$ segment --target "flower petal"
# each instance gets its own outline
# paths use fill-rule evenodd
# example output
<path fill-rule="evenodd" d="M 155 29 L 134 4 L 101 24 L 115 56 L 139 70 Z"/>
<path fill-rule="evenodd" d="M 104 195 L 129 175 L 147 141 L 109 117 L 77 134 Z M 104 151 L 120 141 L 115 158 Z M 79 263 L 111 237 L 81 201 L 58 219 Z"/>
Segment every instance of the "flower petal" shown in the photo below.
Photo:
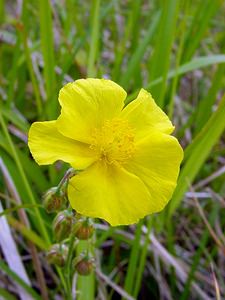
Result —
<path fill-rule="evenodd" d="M 122 168 L 114 165 L 95 163 L 86 170 L 81 172 L 70 180 L 68 187 L 68 195 L 71 206 L 80 214 L 96 218 L 101 218 L 107 221 L 113 226 L 131 224 L 136 222 L 141 218 L 148 214 L 150 209 L 150 196 L 148 190 L 140 179 L 136 176 L 128 172 Z"/>
<path fill-rule="evenodd" d="M 59 95 L 59 102 L 62 107 L 61 114 L 57 121 L 58 130 L 64 135 L 73 139 L 89 143 L 92 135 L 93 129 L 101 126 L 104 120 L 111 119 L 119 114 L 123 107 L 126 96 L 126 92 L 118 85 L 112 81 L 104 79 L 94 79 L 91 78 L 87 79 L 82 79 L 68 84 L 61 89 Z"/>
<path fill-rule="evenodd" d="M 74 168 L 79 169 L 85 168 L 91 164 L 95 159 L 94 155 L 88 145 L 80 142 L 75 141 L 64 136 L 58 132 L 56 125 L 56 121 L 50 121 L 46 122 L 37 122 L 33 123 L 29 131 L 28 144 L 33 157 L 39 165 L 53 164 L 57 160 L 62 160 L 71 164 Z"/>
<path fill-rule="evenodd" d="M 129 172 L 133 173 L 143 181 L 147 187 L 151 196 L 151 205 L 152 203 L 151 213 L 159 212 L 163 209 L 170 199 L 176 186 L 176 183 L 179 172 L 180 166 L 183 156 L 183 150 L 175 137 L 155 131 L 150 135 L 137 143 L 135 156 L 124 166 Z"/>
<path fill-rule="evenodd" d="M 122 110 L 121 117 L 127 119 L 132 127 L 136 130 L 136 139 L 140 139 L 148 135 L 150 130 L 153 128 L 165 133 L 169 134 L 173 132 L 174 127 L 167 116 L 156 104 L 150 93 L 143 89 L 141 89 L 137 98 L 129 104 Z"/>

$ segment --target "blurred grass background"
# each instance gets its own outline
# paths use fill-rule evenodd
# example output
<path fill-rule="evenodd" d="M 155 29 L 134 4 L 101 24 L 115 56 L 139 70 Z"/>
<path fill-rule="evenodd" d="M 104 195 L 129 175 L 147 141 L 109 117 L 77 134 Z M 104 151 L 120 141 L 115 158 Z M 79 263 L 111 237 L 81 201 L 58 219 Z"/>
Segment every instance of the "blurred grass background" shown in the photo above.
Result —
<path fill-rule="evenodd" d="M 50 187 L 58 184 L 68 166 L 58 163 L 50 167 L 40 167 L 32 160 L 27 145 L 27 132 L 32 121 L 53 119 L 60 113 L 57 98 L 59 89 L 67 82 L 86 77 L 103 77 L 112 79 L 123 86 L 129 93 L 127 102 L 132 101 L 142 86 L 150 91 L 158 104 L 166 111 L 176 126 L 176 134 L 186 152 L 176 190 L 170 203 L 162 213 L 145 219 L 135 226 L 112 228 L 103 223 L 97 224 L 96 247 L 98 247 L 95 278 L 86 278 L 80 285 L 85 294 L 77 294 L 78 299 L 208 299 L 225 299 L 225 236 L 225 141 L 223 133 L 225 128 L 225 99 L 224 95 L 225 73 L 225 2 L 221 0 L 152 0 L 118 1 L 40 0 L 36 1 L 20 0 L 0 0 L 0 213 L 0 298 L 7 299 L 67 299 L 64 293 L 64 272 L 47 264 L 44 252 L 53 241 L 51 229 L 52 216 L 46 214 L 40 205 L 43 192 Z"/>

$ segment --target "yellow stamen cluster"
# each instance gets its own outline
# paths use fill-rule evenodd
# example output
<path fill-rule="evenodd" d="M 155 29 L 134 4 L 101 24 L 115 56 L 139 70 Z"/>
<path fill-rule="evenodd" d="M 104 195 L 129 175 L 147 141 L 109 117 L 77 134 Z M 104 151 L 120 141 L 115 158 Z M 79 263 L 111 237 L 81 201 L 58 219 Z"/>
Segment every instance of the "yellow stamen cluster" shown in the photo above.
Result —
<path fill-rule="evenodd" d="M 104 161 L 109 164 L 115 164 L 120 165 L 132 157 L 135 149 L 134 144 L 134 133 L 132 129 L 129 125 L 127 121 L 117 118 L 112 120 L 106 120 L 103 125 L 99 128 L 95 128 L 93 131 L 91 149 L 95 151 L 99 159 Z"/>

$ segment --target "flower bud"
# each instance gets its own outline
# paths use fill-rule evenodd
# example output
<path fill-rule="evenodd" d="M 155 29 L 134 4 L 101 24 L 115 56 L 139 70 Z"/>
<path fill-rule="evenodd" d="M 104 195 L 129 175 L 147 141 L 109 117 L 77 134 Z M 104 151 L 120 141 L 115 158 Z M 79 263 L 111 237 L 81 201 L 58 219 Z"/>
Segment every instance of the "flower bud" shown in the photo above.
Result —
<path fill-rule="evenodd" d="M 93 223 L 92 225 L 89 220 L 79 220 L 73 225 L 72 232 L 78 239 L 82 240 L 86 240 L 90 238 L 93 235 L 94 229 Z"/>
<path fill-rule="evenodd" d="M 57 241 L 61 241 L 69 236 L 71 232 L 71 230 L 73 223 L 73 219 L 74 217 L 72 211 L 68 210 L 64 210 L 64 211 L 58 213 L 53 221 L 53 230 Z"/>
<path fill-rule="evenodd" d="M 64 244 L 54 244 L 47 253 L 47 259 L 50 264 L 54 264 L 60 267 L 63 267 L 65 264 L 67 258 L 68 252 L 68 247 Z"/>
<path fill-rule="evenodd" d="M 78 257 L 74 258 L 73 263 L 73 267 L 75 268 L 79 275 L 87 276 L 88 275 L 93 271 L 94 265 L 94 259 L 89 257 L 88 255 L 84 255 L 82 254 Z"/>
<path fill-rule="evenodd" d="M 60 189 L 59 192 L 57 187 L 51 187 L 43 196 L 43 203 L 45 210 L 49 213 L 55 212 L 65 208 L 66 202 L 67 202 L 66 198 L 64 194 Z"/>

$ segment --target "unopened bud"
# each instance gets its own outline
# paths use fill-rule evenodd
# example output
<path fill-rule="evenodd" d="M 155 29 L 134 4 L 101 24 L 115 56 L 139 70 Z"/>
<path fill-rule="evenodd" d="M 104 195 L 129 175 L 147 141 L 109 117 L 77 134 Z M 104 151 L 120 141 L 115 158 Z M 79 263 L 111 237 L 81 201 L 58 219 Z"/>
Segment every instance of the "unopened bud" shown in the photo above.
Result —
<path fill-rule="evenodd" d="M 89 257 L 90 256 L 86 255 L 81 254 L 80 256 L 75 258 L 73 261 L 73 267 L 75 268 L 79 275 L 87 276 L 88 275 L 93 271 L 94 265 L 94 259 Z"/>
<path fill-rule="evenodd" d="M 93 224 L 89 223 L 91 222 L 86 220 L 82 221 L 78 220 L 73 226 L 72 230 L 72 234 L 74 234 L 77 238 L 81 240 L 85 240 L 89 239 L 93 235 L 94 229 L 94 228 Z"/>
<path fill-rule="evenodd" d="M 44 207 L 48 213 L 56 212 L 62 209 L 64 209 L 67 201 L 65 196 L 63 192 L 60 189 L 59 192 L 57 187 L 51 187 L 43 196 L 43 203 Z"/>
<path fill-rule="evenodd" d="M 54 244 L 50 249 L 47 254 L 47 259 L 50 264 L 54 264 L 60 267 L 63 267 L 65 264 L 67 258 L 68 252 L 68 247 L 64 244 Z"/>
<path fill-rule="evenodd" d="M 64 211 L 58 213 L 53 221 L 53 230 L 57 241 L 61 241 L 68 237 L 70 235 L 74 217 L 72 211 L 68 210 L 64 210 Z"/>

